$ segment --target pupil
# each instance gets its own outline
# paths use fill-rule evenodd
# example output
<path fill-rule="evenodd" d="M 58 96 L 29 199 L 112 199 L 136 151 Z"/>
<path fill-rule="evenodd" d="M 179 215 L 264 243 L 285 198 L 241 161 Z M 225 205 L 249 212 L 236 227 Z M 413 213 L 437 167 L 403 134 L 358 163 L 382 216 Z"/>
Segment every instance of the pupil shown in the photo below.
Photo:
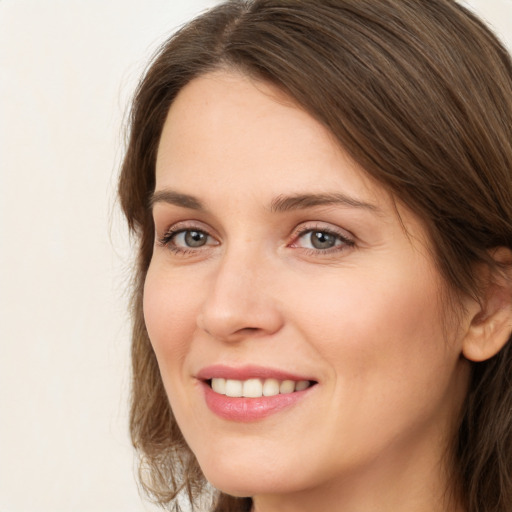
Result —
<path fill-rule="evenodd" d="M 185 233 L 185 243 L 190 247 L 199 247 L 205 244 L 206 240 L 206 238 L 205 234 L 199 231 L 189 231 Z"/>
<path fill-rule="evenodd" d="M 324 232 L 313 232 L 311 235 L 311 240 L 312 246 L 318 249 L 327 249 L 333 247 L 335 244 L 335 238 L 334 236 Z"/>

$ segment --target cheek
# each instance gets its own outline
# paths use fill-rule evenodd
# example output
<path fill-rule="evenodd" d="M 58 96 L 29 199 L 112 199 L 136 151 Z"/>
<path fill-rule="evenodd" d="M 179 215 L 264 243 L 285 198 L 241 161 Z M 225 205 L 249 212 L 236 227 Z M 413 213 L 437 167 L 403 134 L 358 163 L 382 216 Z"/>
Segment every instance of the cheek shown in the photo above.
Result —
<path fill-rule="evenodd" d="M 355 460 L 363 454 L 371 457 L 390 444 L 390 439 L 416 439 L 424 426 L 445 425 L 446 420 L 458 406 L 463 393 L 458 394 L 459 375 L 457 369 L 459 354 L 455 340 L 446 339 L 440 312 L 437 279 L 430 272 L 424 273 L 410 272 L 408 278 L 397 271 L 383 276 L 371 274 L 348 277 L 336 285 L 333 281 L 327 293 L 298 302 L 299 293 L 295 294 L 296 319 L 301 319 L 302 334 L 314 347 L 321 360 L 328 362 L 330 378 L 326 380 L 328 401 L 326 408 L 332 420 L 323 427 L 325 438 L 332 439 L 327 449 Z M 342 438 L 354 440 L 349 446 L 345 445 Z M 333 407 L 329 404 L 343 404 L 343 407 Z"/>
<path fill-rule="evenodd" d="M 456 350 L 449 352 L 450 340 L 446 340 L 439 305 L 439 280 L 429 269 L 413 268 L 406 272 L 402 271 L 404 267 L 398 266 L 396 271 L 388 267 L 386 274 L 351 272 L 337 283 L 334 279 L 321 288 L 327 291 L 303 301 L 304 294 L 295 293 L 295 305 L 300 317 L 304 318 L 302 329 L 324 359 L 331 361 L 339 379 L 351 387 L 358 383 L 369 385 L 374 382 L 376 389 L 384 383 L 396 381 L 397 376 L 410 376 L 412 382 L 433 379 L 440 366 L 446 364 L 448 358 L 452 358 L 451 365 L 457 358 Z"/>
<path fill-rule="evenodd" d="M 149 268 L 144 287 L 143 311 L 147 330 L 158 364 L 163 383 L 175 418 L 186 438 L 197 436 L 201 438 L 202 422 L 198 420 L 195 408 L 191 406 L 190 394 L 195 384 L 195 379 L 191 379 L 190 368 L 187 364 L 197 327 L 196 321 L 199 301 L 201 300 L 201 288 L 194 284 L 193 277 L 180 273 L 175 273 L 159 266 L 158 261 Z"/>
<path fill-rule="evenodd" d="M 147 330 L 161 370 L 164 375 L 175 374 L 175 372 L 166 372 L 167 368 L 174 369 L 175 365 L 182 361 L 188 350 L 196 325 L 195 321 L 196 317 L 198 290 L 193 290 L 189 287 L 180 284 L 179 279 L 160 271 L 157 265 L 152 264 L 149 268 L 144 287 L 143 311 Z"/>

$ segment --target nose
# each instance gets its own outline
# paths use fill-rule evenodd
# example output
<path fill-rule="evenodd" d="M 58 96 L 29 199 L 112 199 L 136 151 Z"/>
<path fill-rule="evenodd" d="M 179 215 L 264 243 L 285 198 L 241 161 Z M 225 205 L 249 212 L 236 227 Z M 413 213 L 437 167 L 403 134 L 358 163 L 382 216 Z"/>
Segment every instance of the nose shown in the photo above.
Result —
<path fill-rule="evenodd" d="M 279 303 L 279 298 L 276 294 L 276 276 L 270 265 L 265 262 L 266 258 L 248 257 L 240 254 L 224 255 L 209 277 L 206 296 L 198 315 L 197 322 L 198 327 L 216 339 L 228 342 L 240 341 L 249 337 L 253 338 L 271 335 L 280 330 L 283 324 L 283 317 Z"/>

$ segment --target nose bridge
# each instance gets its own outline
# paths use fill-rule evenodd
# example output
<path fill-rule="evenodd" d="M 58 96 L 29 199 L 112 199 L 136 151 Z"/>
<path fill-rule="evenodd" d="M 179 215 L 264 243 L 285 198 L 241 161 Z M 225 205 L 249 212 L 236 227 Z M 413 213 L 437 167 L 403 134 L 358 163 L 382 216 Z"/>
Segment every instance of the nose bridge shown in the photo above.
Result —
<path fill-rule="evenodd" d="M 208 291 L 198 318 L 199 327 L 215 338 L 228 341 L 251 335 L 260 335 L 272 333 L 279 329 L 281 322 L 280 314 L 271 291 L 272 276 L 273 272 L 271 262 L 256 248 L 248 242 L 227 247 L 211 274 Z"/>

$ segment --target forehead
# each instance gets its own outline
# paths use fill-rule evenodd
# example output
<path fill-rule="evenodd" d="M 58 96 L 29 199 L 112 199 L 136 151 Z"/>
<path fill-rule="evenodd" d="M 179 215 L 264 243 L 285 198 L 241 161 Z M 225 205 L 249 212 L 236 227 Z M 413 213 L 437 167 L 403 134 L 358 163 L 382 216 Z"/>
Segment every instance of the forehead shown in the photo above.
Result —
<path fill-rule="evenodd" d="M 281 187 L 287 181 L 289 186 L 315 188 L 340 186 L 357 193 L 373 194 L 382 187 L 374 182 L 343 150 L 330 131 L 301 108 L 281 90 L 269 83 L 255 80 L 236 72 L 216 71 L 195 79 L 182 89 L 171 106 L 164 127 L 159 145 L 156 169 L 157 186 L 199 185 L 210 179 L 234 189 L 237 180 L 250 181 L 255 185 L 259 182 L 269 188 L 274 184 Z"/>

